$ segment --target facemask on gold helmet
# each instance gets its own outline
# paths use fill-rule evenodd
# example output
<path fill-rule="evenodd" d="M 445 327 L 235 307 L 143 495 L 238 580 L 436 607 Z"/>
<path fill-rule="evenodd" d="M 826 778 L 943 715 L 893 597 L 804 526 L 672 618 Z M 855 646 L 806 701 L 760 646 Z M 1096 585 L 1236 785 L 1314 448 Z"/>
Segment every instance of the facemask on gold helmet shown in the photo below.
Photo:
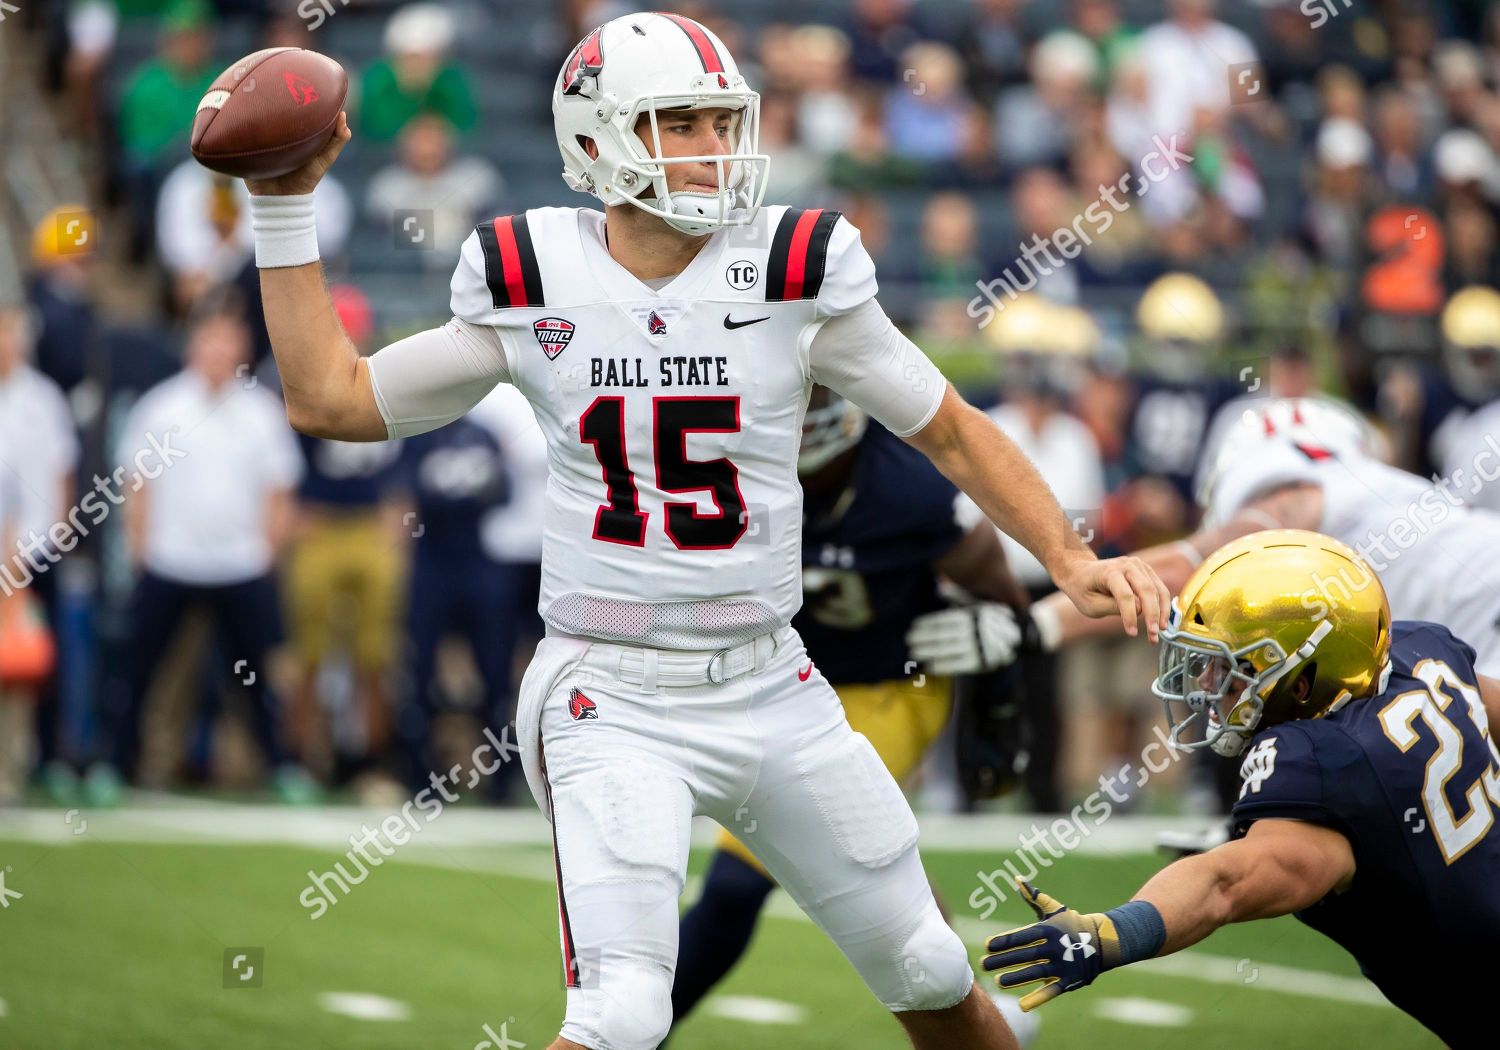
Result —
<path fill-rule="evenodd" d="M 1291 719 L 1322 717 L 1351 700 L 1374 693 L 1388 669 L 1391 617 L 1385 592 L 1373 569 L 1353 550 L 1327 536 L 1298 529 L 1257 532 L 1229 543 L 1205 560 L 1174 600 L 1170 624 L 1162 635 L 1159 672 L 1152 690 L 1166 705 L 1172 745 L 1183 750 L 1209 749 L 1228 758 L 1240 754 L 1257 731 Z"/>

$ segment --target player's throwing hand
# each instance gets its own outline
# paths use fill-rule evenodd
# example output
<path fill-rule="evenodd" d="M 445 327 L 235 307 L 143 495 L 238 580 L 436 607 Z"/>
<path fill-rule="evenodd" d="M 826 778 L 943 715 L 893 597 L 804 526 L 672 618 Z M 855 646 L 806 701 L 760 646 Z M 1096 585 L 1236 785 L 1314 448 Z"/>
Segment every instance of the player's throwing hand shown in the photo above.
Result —
<path fill-rule="evenodd" d="M 341 112 L 334 132 L 320 152 L 304 165 L 296 170 L 278 178 L 259 180 L 246 179 L 246 185 L 252 196 L 288 196 L 312 193 L 352 137 L 347 121 L 347 113 Z"/>
<path fill-rule="evenodd" d="M 1099 618 L 1119 613 L 1128 636 L 1138 635 L 1137 618 L 1143 619 L 1151 642 L 1158 641 L 1160 629 L 1166 626 L 1170 612 L 1171 595 L 1155 571 L 1142 558 L 1127 556 L 1098 560 L 1090 556 L 1077 557 L 1064 569 L 1052 572 L 1060 590 L 1088 617 Z"/>

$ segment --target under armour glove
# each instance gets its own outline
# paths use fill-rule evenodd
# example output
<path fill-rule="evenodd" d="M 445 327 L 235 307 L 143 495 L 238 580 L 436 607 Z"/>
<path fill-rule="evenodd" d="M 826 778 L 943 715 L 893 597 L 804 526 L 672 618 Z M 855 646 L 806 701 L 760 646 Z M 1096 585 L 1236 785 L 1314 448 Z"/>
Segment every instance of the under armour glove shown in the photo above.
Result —
<path fill-rule="evenodd" d="M 1022 639 L 1022 630 L 1013 609 L 1000 603 L 982 602 L 973 605 L 950 608 L 926 614 L 915 619 L 906 636 L 909 655 L 929 673 L 944 675 L 978 674 L 1013 663 Z"/>
<path fill-rule="evenodd" d="M 1041 921 L 991 937 L 982 966 L 985 971 L 1000 971 L 996 982 L 1006 990 L 1042 981 L 1042 985 L 1020 998 L 1022 1011 L 1031 1011 L 1061 994 L 1089 985 L 1103 971 L 1153 956 L 1165 942 L 1165 928 L 1158 910 L 1146 901 L 1133 901 L 1104 913 L 1083 914 L 1068 908 L 1018 877 L 1017 889 Z"/>

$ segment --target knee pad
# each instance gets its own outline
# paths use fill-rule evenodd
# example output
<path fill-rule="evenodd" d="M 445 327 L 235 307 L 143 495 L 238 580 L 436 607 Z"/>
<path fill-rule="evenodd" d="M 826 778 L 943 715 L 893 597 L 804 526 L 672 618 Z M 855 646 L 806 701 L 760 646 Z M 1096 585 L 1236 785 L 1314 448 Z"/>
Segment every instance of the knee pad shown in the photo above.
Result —
<path fill-rule="evenodd" d="M 974 977 L 963 942 L 943 919 L 935 903 L 930 901 L 898 952 L 888 979 L 889 987 L 872 987 L 885 1006 L 892 1011 L 940 1010 L 954 1006 L 968 994 L 973 985 Z"/>
<path fill-rule="evenodd" d="M 672 974 L 669 967 L 637 963 L 614 963 L 602 974 L 597 986 L 569 989 L 567 1016 L 560 1035 L 565 1038 L 596 1050 L 655 1050 L 668 1034 L 673 1018 L 671 998 Z"/>

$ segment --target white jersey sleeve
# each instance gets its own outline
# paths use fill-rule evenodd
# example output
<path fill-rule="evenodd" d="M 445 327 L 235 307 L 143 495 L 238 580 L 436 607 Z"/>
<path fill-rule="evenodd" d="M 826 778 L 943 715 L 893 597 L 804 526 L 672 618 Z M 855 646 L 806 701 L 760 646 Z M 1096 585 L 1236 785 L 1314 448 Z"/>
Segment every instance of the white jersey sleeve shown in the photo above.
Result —
<path fill-rule="evenodd" d="M 928 357 L 898 329 L 874 299 L 868 299 L 853 309 L 829 320 L 815 333 L 810 350 L 810 371 L 815 382 L 829 387 L 858 405 L 899 437 L 907 437 L 923 429 L 935 414 L 946 390 L 946 379 Z"/>
<path fill-rule="evenodd" d="M 442 328 L 421 332 L 383 348 L 369 359 L 368 367 L 376 401 L 387 428 L 387 437 L 392 439 L 426 433 L 454 421 L 478 404 L 498 383 L 509 382 L 511 373 L 505 347 L 506 335 L 500 329 L 455 318 Z"/>
<path fill-rule="evenodd" d="M 828 241 L 826 266 L 817 300 L 818 312 L 831 317 L 845 314 L 873 299 L 878 290 L 874 262 L 863 245 L 859 230 L 841 216 L 835 222 Z"/>

